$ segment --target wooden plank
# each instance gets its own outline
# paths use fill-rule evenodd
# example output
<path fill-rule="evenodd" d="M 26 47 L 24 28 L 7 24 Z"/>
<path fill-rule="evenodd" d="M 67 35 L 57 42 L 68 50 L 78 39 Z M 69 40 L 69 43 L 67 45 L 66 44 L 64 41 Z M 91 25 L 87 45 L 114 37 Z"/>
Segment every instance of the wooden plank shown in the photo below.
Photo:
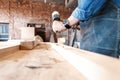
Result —
<path fill-rule="evenodd" d="M 34 40 L 35 34 L 35 28 L 33 27 L 22 27 L 21 30 L 21 39 L 24 40 Z"/>
<path fill-rule="evenodd" d="M 53 48 L 65 59 L 76 68 L 79 72 L 83 74 L 87 80 L 120 80 L 120 60 L 118 59 L 117 59 L 110 57 L 98 54 L 91 52 L 78 49 L 70 47 L 64 46 L 52 45 Z"/>
<path fill-rule="evenodd" d="M 21 41 L 20 45 L 20 49 L 23 50 L 31 50 L 35 47 L 41 42 L 43 42 L 41 40 L 37 39 L 37 38 L 36 36 L 35 40 L 29 40 Z"/>
<path fill-rule="evenodd" d="M 3 72 L 1 73 L 0 74 L 0 80 L 120 80 L 120 61 L 117 59 L 102 55 L 78 49 L 75 48 L 62 45 L 50 43 L 42 43 L 38 45 L 40 46 L 35 47 L 33 50 L 21 50 L 12 54 L 2 56 L 0 59 L 0 72 Z"/>
<path fill-rule="evenodd" d="M 50 45 L 42 44 L 41 44 L 38 46 L 33 50 L 21 50 L 15 53 L 8 56 L 3 56 L 3 60 L 1 57 L 0 60 L 0 72 L 3 72 L 1 73 L 0 74 L 0 80 L 85 80 L 84 76 L 77 71 L 74 67 L 65 60 L 53 49 L 52 50 Z"/>
<path fill-rule="evenodd" d="M 30 50 L 34 48 L 35 46 L 34 45 L 34 41 L 22 41 L 20 44 L 20 49 L 23 50 Z"/>

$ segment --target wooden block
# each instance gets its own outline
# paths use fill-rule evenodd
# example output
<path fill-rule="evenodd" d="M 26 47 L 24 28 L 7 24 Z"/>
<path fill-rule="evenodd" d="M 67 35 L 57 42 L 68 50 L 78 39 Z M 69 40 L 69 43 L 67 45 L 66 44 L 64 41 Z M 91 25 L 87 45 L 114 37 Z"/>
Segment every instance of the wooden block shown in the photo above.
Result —
<path fill-rule="evenodd" d="M 23 41 L 22 43 L 21 41 L 20 48 L 22 50 L 30 50 L 34 48 L 34 41 Z"/>
<path fill-rule="evenodd" d="M 35 34 L 35 32 L 34 27 L 22 27 L 21 30 L 21 39 L 24 40 L 34 40 Z M 29 35 L 29 36 L 28 37 L 28 35 Z"/>

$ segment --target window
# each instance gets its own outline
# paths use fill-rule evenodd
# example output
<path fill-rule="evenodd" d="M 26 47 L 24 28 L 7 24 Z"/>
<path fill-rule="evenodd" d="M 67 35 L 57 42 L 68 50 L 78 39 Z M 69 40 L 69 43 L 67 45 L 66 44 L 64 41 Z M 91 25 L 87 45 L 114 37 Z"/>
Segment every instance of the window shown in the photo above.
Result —
<path fill-rule="evenodd" d="M 0 41 L 4 41 L 8 40 L 9 36 L 9 24 L 7 23 L 0 23 Z"/>

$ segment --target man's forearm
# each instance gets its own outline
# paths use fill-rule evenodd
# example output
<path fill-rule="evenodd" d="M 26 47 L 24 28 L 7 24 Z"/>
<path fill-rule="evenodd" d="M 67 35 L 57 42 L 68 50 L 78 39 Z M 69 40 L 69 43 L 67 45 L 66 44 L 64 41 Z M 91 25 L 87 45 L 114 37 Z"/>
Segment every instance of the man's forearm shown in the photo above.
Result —
<path fill-rule="evenodd" d="M 79 21 L 80 23 L 80 20 L 72 16 L 71 16 L 68 18 L 69 22 L 70 27 L 71 26 L 76 25 Z"/>

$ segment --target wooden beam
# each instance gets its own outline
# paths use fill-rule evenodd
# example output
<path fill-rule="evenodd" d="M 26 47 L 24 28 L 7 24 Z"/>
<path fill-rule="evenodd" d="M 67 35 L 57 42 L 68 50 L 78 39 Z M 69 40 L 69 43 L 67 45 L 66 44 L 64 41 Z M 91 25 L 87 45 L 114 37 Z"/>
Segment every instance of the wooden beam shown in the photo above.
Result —
<path fill-rule="evenodd" d="M 80 50 L 70 47 L 60 46 L 52 45 L 53 49 L 54 49 L 65 59 L 76 68 L 79 72 L 83 74 L 87 80 L 119 80 L 120 78 L 119 73 L 120 75 L 120 61 L 117 59 L 102 55 L 87 51 L 82 50 L 78 49 Z"/>

